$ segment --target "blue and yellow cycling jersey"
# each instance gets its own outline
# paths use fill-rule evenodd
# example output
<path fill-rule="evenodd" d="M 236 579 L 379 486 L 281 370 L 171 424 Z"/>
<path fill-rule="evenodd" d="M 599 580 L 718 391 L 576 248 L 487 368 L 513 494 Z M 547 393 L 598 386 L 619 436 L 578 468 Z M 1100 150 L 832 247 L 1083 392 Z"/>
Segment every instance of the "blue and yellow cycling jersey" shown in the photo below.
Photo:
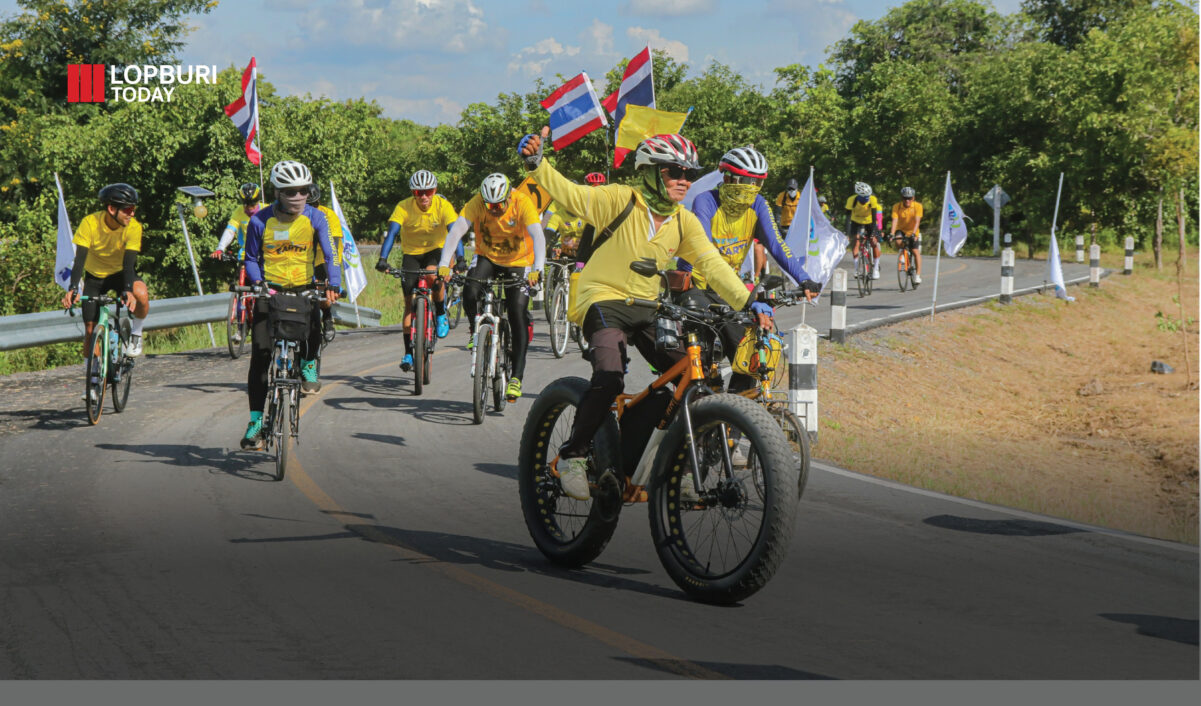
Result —
<path fill-rule="evenodd" d="M 752 205 L 736 218 L 732 219 L 720 208 L 719 189 L 714 189 L 697 196 L 692 205 L 692 212 L 696 214 L 709 238 L 725 262 L 736 272 L 740 270 L 746 257 L 753 251 L 753 241 L 759 241 L 780 267 L 798 282 L 808 279 L 801 266 L 804 258 L 797 257 L 785 242 L 770 212 L 767 202 L 761 195 L 757 195 Z M 677 263 L 680 270 L 692 271 L 691 263 L 681 260 Z M 694 272 L 693 279 L 697 286 L 705 287 L 705 279 Z"/>
<path fill-rule="evenodd" d="M 244 260 L 248 277 L 252 282 L 267 281 L 286 287 L 303 287 L 312 283 L 317 247 L 326 260 L 332 260 L 333 252 L 328 221 L 323 212 L 307 204 L 294 219 L 286 223 L 276 216 L 276 207 L 272 205 L 257 212 L 248 223 Z M 336 290 L 340 285 L 340 267 L 331 267 L 328 273 L 329 285 Z"/>
<path fill-rule="evenodd" d="M 323 205 L 316 206 L 326 217 L 329 226 L 329 230 L 331 241 L 331 245 L 334 251 L 334 265 L 340 268 L 342 260 L 342 252 L 344 236 L 341 223 L 334 211 L 330 208 Z M 326 263 L 322 252 L 319 248 L 315 253 L 316 258 L 315 265 L 322 265 Z"/>

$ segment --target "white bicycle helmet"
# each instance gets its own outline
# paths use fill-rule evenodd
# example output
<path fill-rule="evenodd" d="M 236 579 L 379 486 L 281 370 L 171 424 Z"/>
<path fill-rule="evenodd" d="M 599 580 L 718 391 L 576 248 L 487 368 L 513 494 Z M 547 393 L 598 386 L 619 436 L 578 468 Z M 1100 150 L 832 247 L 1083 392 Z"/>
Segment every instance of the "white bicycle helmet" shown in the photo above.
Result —
<path fill-rule="evenodd" d="M 736 175 L 761 179 L 767 178 L 768 170 L 768 164 L 766 158 L 751 146 L 731 149 L 723 156 L 719 164 L 719 170 L 726 171 Z"/>
<path fill-rule="evenodd" d="M 480 187 L 480 193 L 484 202 L 488 204 L 495 204 L 504 202 L 509 196 L 511 189 L 509 180 L 503 173 L 494 173 L 485 177 Z"/>
<path fill-rule="evenodd" d="M 868 198 L 873 194 L 871 186 L 863 182 L 856 182 L 854 188 L 856 195 L 864 198 Z"/>
<path fill-rule="evenodd" d="M 276 189 L 307 186 L 312 184 L 312 176 L 308 167 L 302 163 L 290 160 L 285 160 L 276 163 L 272 168 L 270 174 L 270 181 Z"/>
<path fill-rule="evenodd" d="M 915 194 L 915 190 L 911 187 L 903 187 L 900 192 L 902 198 L 914 198 Z"/>
<path fill-rule="evenodd" d="M 409 181 L 409 186 L 411 190 L 420 190 L 437 188 L 438 184 L 436 176 L 428 170 L 423 169 L 415 172 L 411 177 Z"/>
<path fill-rule="evenodd" d="M 643 140 L 638 146 L 635 153 L 635 168 L 653 165 L 677 165 L 684 168 L 700 169 L 699 156 L 695 146 L 691 141 L 679 134 L 660 134 Z"/>

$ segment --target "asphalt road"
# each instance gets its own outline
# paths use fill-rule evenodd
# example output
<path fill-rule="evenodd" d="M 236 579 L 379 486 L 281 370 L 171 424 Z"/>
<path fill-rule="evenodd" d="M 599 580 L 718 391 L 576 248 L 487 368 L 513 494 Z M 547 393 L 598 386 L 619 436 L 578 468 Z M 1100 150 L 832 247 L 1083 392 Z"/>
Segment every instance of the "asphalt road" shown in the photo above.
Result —
<path fill-rule="evenodd" d="M 551 565 L 534 549 L 521 517 L 515 479 L 518 436 L 532 399 L 552 378 L 589 371 L 578 355 L 555 361 L 547 349 L 544 322 L 539 319 L 523 400 L 473 426 L 463 325 L 441 344 L 427 393 L 414 397 L 411 378 L 397 369 L 402 339 L 395 328 L 342 334 L 326 351 L 324 389 L 302 404 L 302 439 L 285 482 L 271 482 L 269 457 L 237 449 L 246 422 L 245 361 L 214 351 L 144 358 L 139 364 L 128 409 L 88 427 L 80 401 L 79 367 L 0 379 L 0 675 L 6 679 L 747 679 L 930 680 L 957 679 L 1198 679 L 1198 548 L 1112 532 L 908 488 L 815 462 L 787 560 L 768 587 L 736 607 L 718 608 L 691 602 L 670 582 L 651 546 L 645 506 L 627 506 L 613 541 L 594 564 L 572 572 Z M 943 261 L 940 301 L 986 295 L 995 290 L 996 260 Z M 883 281 L 862 318 L 930 306 L 926 291 L 898 294 Z M 820 329 L 827 302 L 806 312 L 807 322 Z M 630 385 L 647 382 L 645 366 L 634 364 Z"/>

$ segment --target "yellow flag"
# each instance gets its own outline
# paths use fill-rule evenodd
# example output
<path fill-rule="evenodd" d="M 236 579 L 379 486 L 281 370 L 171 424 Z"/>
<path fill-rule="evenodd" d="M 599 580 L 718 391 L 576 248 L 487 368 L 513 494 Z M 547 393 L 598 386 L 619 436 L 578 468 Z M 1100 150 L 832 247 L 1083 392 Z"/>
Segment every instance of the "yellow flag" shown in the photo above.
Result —
<path fill-rule="evenodd" d="M 539 213 L 543 213 L 551 205 L 551 198 L 548 192 L 535 181 L 532 176 L 527 176 L 516 188 L 517 191 L 522 191 L 532 198 Z"/>
<path fill-rule="evenodd" d="M 689 114 L 659 110 L 643 106 L 627 105 L 625 114 L 619 127 L 615 145 L 614 166 L 619 167 L 627 154 L 636 148 L 641 141 L 656 134 L 678 133 Z"/>

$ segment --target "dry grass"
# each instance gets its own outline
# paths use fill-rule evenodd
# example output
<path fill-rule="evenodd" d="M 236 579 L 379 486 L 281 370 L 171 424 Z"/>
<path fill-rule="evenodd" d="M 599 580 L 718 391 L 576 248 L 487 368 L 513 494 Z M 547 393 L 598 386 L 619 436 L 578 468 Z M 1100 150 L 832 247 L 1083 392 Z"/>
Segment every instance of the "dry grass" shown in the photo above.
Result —
<path fill-rule="evenodd" d="M 1179 319 L 1174 263 L 1160 273 L 1143 263 L 1130 278 L 1117 274 L 1103 280 L 1100 288 L 1072 287 L 1073 304 L 1045 295 L 1022 297 L 1009 307 L 994 304 L 938 314 L 933 323 L 928 317 L 856 335 L 846 347 L 823 342 L 820 357 L 821 431 L 815 455 L 851 469 L 950 494 L 1177 541 L 1198 543 L 1198 324 L 1174 333 L 1159 329 L 1156 312 Z M 1197 260 L 1193 250 L 1184 280 L 1184 317 L 1199 318 Z M 1177 372 L 1163 376 L 1149 372 L 1153 359 L 1170 364 Z M 1191 384 L 1186 374 L 1185 339 L 1191 365 Z M 1122 268 L 1120 254 L 1108 266 Z"/>

